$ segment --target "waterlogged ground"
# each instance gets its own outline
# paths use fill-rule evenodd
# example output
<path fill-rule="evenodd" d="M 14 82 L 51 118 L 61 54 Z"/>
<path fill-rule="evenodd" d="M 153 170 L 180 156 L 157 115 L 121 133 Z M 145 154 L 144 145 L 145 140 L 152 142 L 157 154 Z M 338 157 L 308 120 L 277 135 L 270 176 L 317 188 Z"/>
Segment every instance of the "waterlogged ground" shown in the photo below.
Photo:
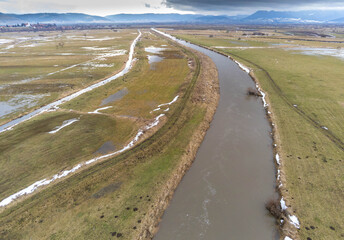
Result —
<path fill-rule="evenodd" d="M 130 44 L 138 34 L 137 30 L 96 30 L 88 31 L 79 31 L 32 33 L 3 33 L 0 40 L 0 105 L 2 106 L 0 114 L 0 124 L 4 122 L 34 108 L 48 103 L 78 90 L 118 71 L 123 67 L 128 55 Z"/>
<path fill-rule="evenodd" d="M 195 106 L 188 106 L 188 113 L 192 114 L 192 121 L 188 122 L 188 117 L 179 113 L 177 118 L 172 114 L 184 104 L 183 96 L 186 92 L 194 72 L 195 59 L 180 48 L 147 32 L 143 32 L 140 41 L 136 44 L 134 65 L 129 73 L 103 86 L 97 88 L 61 105 L 57 110 L 41 114 L 16 126 L 11 130 L 0 133 L 0 202 L 8 207 L 0 209 L 0 238 L 24 239 L 55 238 L 64 239 L 79 238 L 97 239 L 123 235 L 127 239 L 136 234 L 135 229 L 139 227 L 145 209 L 149 207 L 153 197 L 161 187 L 154 186 L 166 178 L 172 167 L 177 163 L 195 128 L 201 120 L 205 110 Z M 119 154 L 140 142 L 145 136 L 150 136 L 172 116 L 176 119 L 165 131 L 180 131 L 181 135 L 176 135 L 172 132 L 163 135 L 154 140 L 154 136 L 150 138 L 150 143 L 140 151 L 138 155 L 129 153 Z M 152 70 L 148 60 L 149 53 L 145 51 L 146 47 L 158 47 L 165 44 L 164 50 L 156 54 L 164 59 L 156 63 Z M 27 193 L 37 190 L 34 195 L 29 195 L 7 206 L 4 200 L 10 196 L 21 196 L 21 190 Z M 12 215 L 13 208 L 27 214 Z M 98 221 L 108 219 L 110 224 L 104 224 Z M 166 144 L 171 141 L 174 145 L 167 149 Z M 129 156 L 130 159 L 123 162 L 118 160 Z M 62 189 L 60 184 L 68 184 Z M 35 206 L 27 208 L 32 202 Z M 107 168 L 101 164 L 110 164 Z M 148 156 L 147 161 L 140 162 Z M 79 173 L 73 175 L 74 170 Z M 85 173 L 85 177 L 78 177 Z M 84 188 L 86 181 L 87 189 Z"/>
<path fill-rule="evenodd" d="M 229 55 L 252 69 L 257 77 L 271 104 L 273 120 L 277 127 L 276 139 L 277 143 L 276 149 L 279 153 L 279 176 L 282 183 L 278 182 L 279 186 L 284 198 L 280 203 L 282 208 L 298 218 L 300 225 L 300 230 L 292 226 L 292 231 L 288 232 L 290 237 L 297 235 L 302 239 L 341 239 L 344 232 L 344 213 L 342 208 L 344 196 L 343 191 L 344 187 L 342 179 L 344 155 L 344 98 L 343 91 L 344 87 L 343 56 L 344 41 L 342 28 L 302 29 L 302 27 L 294 29 L 264 29 L 264 26 L 251 30 L 243 28 L 217 31 L 213 30 L 196 31 L 169 31 L 176 35 L 192 42 L 210 47 Z M 326 34 L 330 37 L 320 37 L 320 34 Z M 282 224 L 282 228 L 287 226 Z"/>

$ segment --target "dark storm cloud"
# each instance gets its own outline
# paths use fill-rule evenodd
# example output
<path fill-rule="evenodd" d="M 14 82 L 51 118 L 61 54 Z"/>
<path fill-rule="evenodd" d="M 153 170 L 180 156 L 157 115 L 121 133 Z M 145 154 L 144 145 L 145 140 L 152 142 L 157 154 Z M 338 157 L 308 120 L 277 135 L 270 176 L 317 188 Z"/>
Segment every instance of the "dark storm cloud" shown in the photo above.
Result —
<path fill-rule="evenodd" d="M 344 5 L 344 0 L 323 1 L 319 0 L 270 0 L 272 1 L 264 0 L 165 0 L 166 6 L 171 7 L 176 9 L 187 10 L 194 10 L 213 11 L 236 10 L 244 9 L 267 8 L 273 8 L 286 10 L 282 8 L 294 8 L 312 6 L 317 6 L 330 7 L 336 4 Z"/>

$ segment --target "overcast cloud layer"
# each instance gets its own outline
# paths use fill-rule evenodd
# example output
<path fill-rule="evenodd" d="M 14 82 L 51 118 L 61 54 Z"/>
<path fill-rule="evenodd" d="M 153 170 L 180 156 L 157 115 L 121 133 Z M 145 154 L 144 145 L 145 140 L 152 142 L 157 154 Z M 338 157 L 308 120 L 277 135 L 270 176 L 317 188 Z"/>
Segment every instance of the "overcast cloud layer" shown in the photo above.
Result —
<path fill-rule="evenodd" d="M 75 12 L 91 14 L 104 16 L 107 15 L 122 13 L 145 13 L 149 12 L 160 13 L 183 12 L 171 7 L 167 7 L 163 2 L 163 0 L 0 0 L 0 12 L 9 13 L 26 13 L 49 12 Z"/>
<path fill-rule="evenodd" d="M 176 9 L 183 10 L 193 11 L 227 13 L 225 12 L 239 13 L 249 13 L 258 10 L 280 10 L 284 11 L 291 10 L 323 9 L 331 9 L 344 8 L 344 0 L 320 1 L 322 0 L 165 0 L 165 4 L 169 7 Z"/>
<path fill-rule="evenodd" d="M 149 12 L 156 13 L 169 13 L 173 12 L 186 13 L 225 14 L 232 15 L 240 13 L 249 14 L 257 10 L 294 10 L 317 9 L 323 9 L 344 8 L 344 0 L 321 1 L 319 0 L 250 0 L 0 0 L 0 12 L 11 13 L 26 13 L 49 12 L 78 12 L 103 16 L 112 14 L 125 13 L 145 13 Z"/>

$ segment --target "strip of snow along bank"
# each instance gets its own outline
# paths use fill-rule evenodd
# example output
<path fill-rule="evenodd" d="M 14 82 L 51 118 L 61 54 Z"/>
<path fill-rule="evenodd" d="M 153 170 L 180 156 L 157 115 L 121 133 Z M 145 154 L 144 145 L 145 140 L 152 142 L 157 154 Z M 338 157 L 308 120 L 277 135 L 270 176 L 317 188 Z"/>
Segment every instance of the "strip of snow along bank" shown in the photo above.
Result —
<path fill-rule="evenodd" d="M 175 41 L 178 41 L 178 39 L 169 34 L 163 32 L 153 28 L 150 29 L 162 35 L 171 39 Z"/>
<path fill-rule="evenodd" d="M 289 222 L 297 228 L 299 229 L 300 228 L 300 224 L 298 219 L 295 215 L 291 215 L 287 213 L 286 213 L 289 219 Z M 288 208 L 284 199 L 283 196 L 282 196 L 280 200 L 280 206 L 282 211 L 284 211 Z M 281 188 L 283 185 L 281 179 L 280 173 L 280 169 L 278 169 L 277 172 L 277 180 L 279 184 L 279 188 Z M 278 168 L 280 167 L 280 158 L 278 152 L 275 157 Z"/>
<path fill-rule="evenodd" d="M 267 108 L 268 107 L 268 103 L 267 103 L 265 98 L 266 96 L 266 95 L 260 88 L 258 84 L 256 84 L 256 87 L 258 91 L 259 91 L 262 96 L 262 99 L 264 108 Z"/>
<path fill-rule="evenodd" d="M 258 91 L 259 91 L 262 96 L 262 99 L 264 108 L 266 108 L 268 105 L 265 98 L 266 96 L 266 95 L 260 88 L 258 84 L 256 84 L 256 87 Z M 251 70 L 247 67 L 241 63 L 235 60 L 233 61 L 243 70 L 247 73 L 249 74 Z M 272 113 L 268 111 L 268 114 L 270 114 Z M 230 58 L 229 56 L 228 58 Z"/>
<path fill-rule="evenodd" d="M 173 40 L 177 42 L 186 42 L 181 40 L 180 40 L 175 37 L 171 36 L 171 35 L 158 30 L 153 28 L 150 29 L 160 34 Z M 268 105 L 265 98 L 266 96 L 266 94 L 259 88 L 258 83 L 256 86 L 258 90 L 261 94 L 262 95 L 262 99 L 264 107 L 265 109 Z M 247 73 L 249 74 L 250 73 L 250 69 L 244 65 L 239 62 L 235 60 L 233 61 L 237 64 L 238 64 L 239 67 Z M 229 56 L 228 58 L 230 58 Z"/>
<path fill-rule="evenodd" d="M 54 134 L 64 128 L 74 123 L 75 122 L 79 121 L 79 119 L 74 119 L 76 118 L 68 120 L 63 121 L 62 125 L 57 127 L 53 130 L 48 133 L 50 134 Z"/>
<path fill-rule="evenodd" d="M 94 84 L 86 88 L 81 90 L 61 99 L 40 108 L 32 112 L 14 120 L 7 123 L 1 126 L 0 127 L 0 133 L 3 132 L 10 130 L 15 126 L 22 122 L 26 121 L 27 120 L 44 112 L 51 111 L 52 109 L 56 109 L 58 106 L 75 98 L 87 92 L 91 91 L 112 81 L 128 73 L 132 66 L 134 51 L 137 42 L 141 36 L 141 31 L 139 31 L 139 34 L 132 43 L 130 47 L 129 56 L 128 60 L 123 70 L 118 73 L 117 74 L 102 81 Z"/>
<path fill-rule="evenodd" d="M 285 214 L 288 214 L 289 222 L 293 225 L 298 229 L 300 229 L 300 223 L 298 219 L 295 215 L 291 215 L 287 213 Z M 285 201 L 282 196 L 280 202 L 281 210 L 283 211 L 287 210 L 288 206 L 287 208 Z"/>
<path fill-rule="evenodd" d="M 277 152 L 275 159 L 276 157 L 276 162 L 279 166 L 280 164 L 280 158 L 278 153 Z"/>
<path fill-rule="evenodd" d="M 247 73 L 249 74 L 250 73 L 250 69 L 244 65 L 239 62 L 235 60 L 233 61 L 243 70 Z"/>
<path fill-rule="evenodd" d="M 184 42 L 186 41 L 178 40 L 177 38 L 165 33 L 160 31 L 153 28 L 150 29 L 158 33 L 175 41 L 180 42 Z M 268 105 L 265 98 L 266 96 L 266 94 L 259 88 L 258 83 L 256 86 L 258 90 L 261 94 L 262 95 L 262 99 L 264 107 L 265 109 Z M 235 60 L 233 60 L 239 67 L 247 73 L 249 74 L 250 73 L 250 69 L 244 65 L 239 62 Z M 228 58 L 230 58 L 229 55 Z"/>
<path fill-rule="evenodd" d="M 283 198 L 283 196 L 280 201 L 281 208 L 283 211 L 287 209 L 286 203 L 285 202 Z"/>
<path fill-rule="evenodd" d="M 300 224 L 298 218 L 294 215 L 290 215 L 289 217 L 290 223 L 294 225 L 297 229 L 300 229 Z"/>
<path fill-rule="evenodd" d="M 82 167 L 98 161 L 106 158 L 114 156 L 127 150 L 131 148 L 138 142 L 140 138 L 144 133 L 144 132 L 149 130 L 156 126 L 160 123 L 160 119 L 166 114 L 161 114 L 155 118 L 153 122 L 149 124 L 142 129 L 140 129 L 132 141 L 127 145 L 121 149 L 115 152 L 114 152 L 91 159 L 83 163 L 78 164 L 71 169 L 70 170 L 66 170 L 58 174 L 56 174 L 50 179 L 44 179 L 36 182 L 24 189 L 4 199 L 0 202 L 0 207 L 3 207 L 9 204 L 16 199 L 20 197 L 25 195 L 30 194 L 37 190 L 39 187 L 47 185 L 55 181 L 56 180 L 66 176 L 76 171 Z"/>

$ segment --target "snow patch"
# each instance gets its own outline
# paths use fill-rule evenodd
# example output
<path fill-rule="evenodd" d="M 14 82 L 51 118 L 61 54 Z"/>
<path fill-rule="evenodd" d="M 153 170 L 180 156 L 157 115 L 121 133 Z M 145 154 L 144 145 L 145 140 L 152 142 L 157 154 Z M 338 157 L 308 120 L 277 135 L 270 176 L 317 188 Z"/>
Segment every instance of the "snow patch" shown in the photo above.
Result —
<path fill-rule="evenodd" d="M 167 48 L 160 48 L 152 46 L 148 47 L 146 47 L 145 50 L 146 52 L 151 53 L 158 54 L 162 51 L 166 49 Z"/>
<path fill-rule="evenodd" d="M 55 133 L 60 131 L 62 129 L 74 123 L 75 122 L 79 121 L 79 119 L 74 119 L 76 118 L 68 120 L 63 121 L 62 125 L 57 127 L 53 130 L 48 133 L 51 134 L 55 134 Z"/>
<path fill-rule="evenodd" d="M 14 40 L 6 39 L 0 39 L 0 45 L 3 44 L 9 43 L 13 41 Z"/>
<path fill-rule="evenodd" d="M 5 48 L 6 50 L 14 48 L 15 45 L 10 45 Z"/>
<path fill-rule="evenodd" d="M 212 46 L 212 47 L 220 49 L 244 49 L 242 50 L 249 49 L 254 49 L 269 48 L 273 48 L 271 47 L 259 47 L 251 46 L 245 47 L 241 47 L 235 46 L 237 47 L 222 46 Z"/>
<path fill-rule="evenodd" d="M 112 40 L 117 39 L 122 37 L 105 37 L 103 38 L 89 38 L 85 40 L 90 41 L 101 41 Z M 136 32 L 135 34 L 137 34 Z"/>
<path fill-rule="evenodd" d="M 111 49 L 108 47 L 104 47 L 102 48 L 98 47 L 94 46 L 96 47 L 81 47 L 84 49 L 94 51 L 103 51 Z"/>
<path fill-rule="evenodd" d="M 92 68 L 90 69 L 99 68 L 109 68 L 114 67 L 114 64 L 104 64 L 89 62 L 90 63 L 83 64 L 83 66 L 88 66 Z"/>
<path fill-rule="evenodd" d="M 179 95 L 177 95 L 171 102 L 158 105 L 159 108 L 163 106 L 170 105 L 177 101 L 179 97 Z"/>
<path fill-rule="evenodd" d="M 150 112 L 150 113 L 161 110 L 161 107 L 165 106 L 170 105 L 177 101 L 179 97 L 179 95 L 177 95 L 171 102 L 165 103 L 158 105 L 158 107 Z M 169 108 L 168 108 L 164 110 L 165 112 L 169 111 Z"/>
<path fill-rule="evenodd" d="M 235 60 L 233 61 L 243 70 L 247 73 L 249 74 L 250 73 L 250 69 L 244 65 L 239 62 Z"/>
<path fill-rule="evenodd" d="M 262 96 L 262 99 L 264 108 L 268 107 L 268 105 L 265 98 L 266 96 L 266 94 L 260 89 L 258 85 L 256 85 L 256 86 L 258 90 Z"/>
<path fill-rule="evenodd" d="M 92 112 L 87 112 L 90 114 L 102 114 L 100 113 L 99 112 L 99 111 L 107 109 L 112 108 L 112 106 L 109 106 L 105 107 L 99 108 Z"/>
<path fill-rule="evenodd" d="M 289 215 L 290 223 L 294 225 L 295 227 L 299 229 L 300 228 L 300 224 L 298 219 L 295 215 L 290 215 L 290 217 Z"/>
<path fill-rule="evenodd" d="M 280 201 L 281 208 L 283 211 L 287 209 L 286 203 L 285 202 L 283 198 L 283 196 Z"/>
<path fill-rule="evenodd" d="M 276 162 L 279 166 L 280 164 L 280 158 L 278 153 L 277 152 L 275 159 L 276 157 Z"/>

